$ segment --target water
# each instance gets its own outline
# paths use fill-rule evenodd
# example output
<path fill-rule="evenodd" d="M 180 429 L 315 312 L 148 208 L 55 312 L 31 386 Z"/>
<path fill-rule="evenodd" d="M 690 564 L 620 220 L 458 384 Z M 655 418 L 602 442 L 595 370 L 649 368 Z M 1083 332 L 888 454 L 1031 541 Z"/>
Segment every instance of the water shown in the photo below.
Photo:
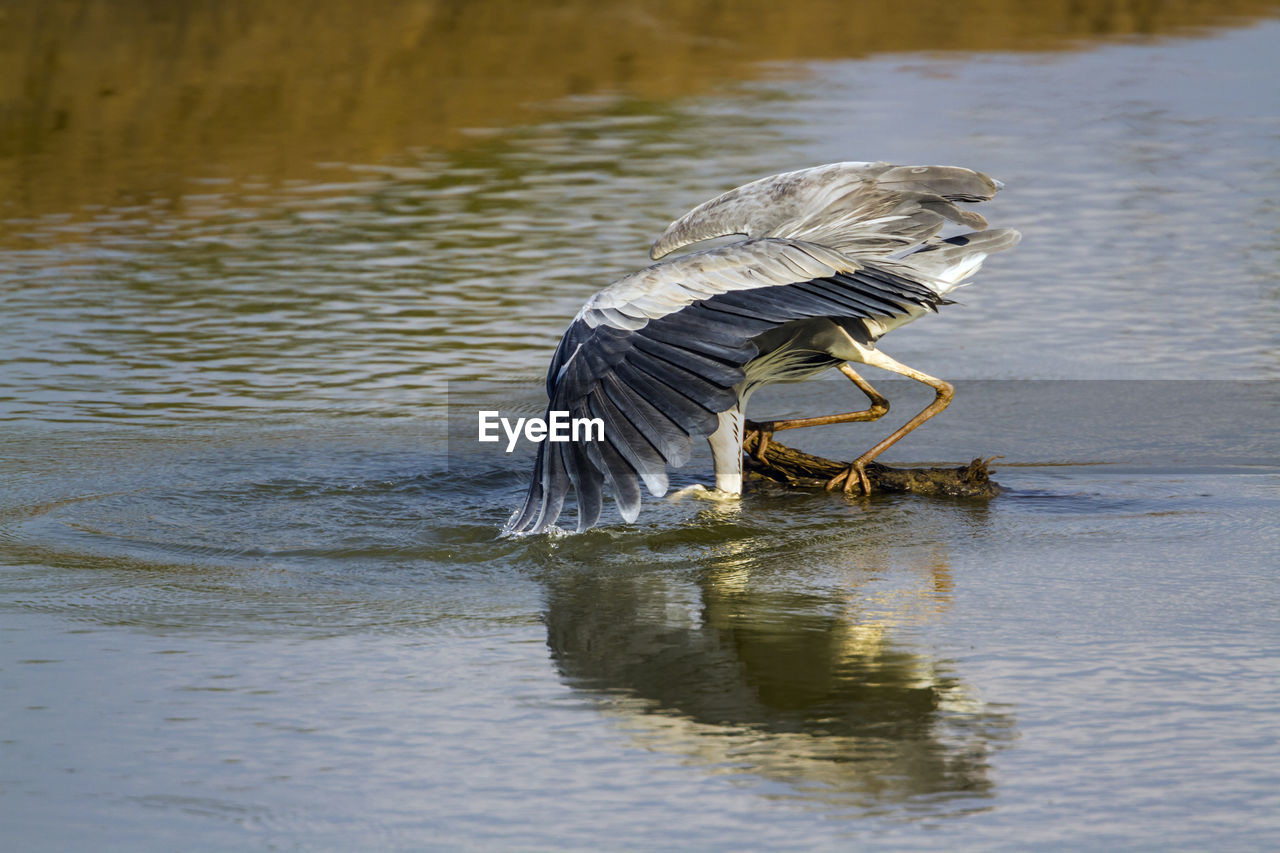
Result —
<path fill-rule="evenodd" d="M 203 101 L 192 66 L 139 47 L 137 65 L 153 73 L 154 130 L 127 155 L 116 149 L 133 89 L 66 102 L 68 135 L 52 132 L 62 77 L 0 166 L 10 189 L 0 218 L 0 687 L 0 824 L 22 849 L 664 848 L 1274 847 L 1280 839 L 1277 555 L 1280 538 L 1275 198 L 1280 190 L 1274 20 L 1187 32 L 1209 18 L 1152 26 L 1175 37 L 1083 40 L 1090 30 L 1025 18 L 1026 36 L 978 25 L 958 44 L 889 25 L 848 50 L 763 48 L 730 20 L 716 21 L 769 64 L 753 64 L 714 42 L 686 66 L 677 47 L 611 83 L 593 80 L 568 57 L 474 68 L 439 109 L 375 127 L 394 107 L 395 51 L 350 91 L 351 121 L 316 139 L 326 109 L 305 74 L 285 90 L 304 122 L 235 86 Z M 539 376 L 567 320 L 593 290 L 644 263 L 646 244 L 684 208 L 748 178 L 825 161 L 876 158 L 975 165 L 1009 185 L 984 213 L 1025 233 L 1016 251 L 993 259 L 959 305 L 893 333 L 883 344 L 899 360 L 957 381 L 957 403 L 886 456 L 893 461 L 955 464 L 997 453 L 996 478 L 1009 490 L 991 503 L 753 491 L 738 507 L 649 500 L 637 524 L 607 523 L 581 536 L 493 539 L 524 487 L 530 457 L 468 440 L 477 408 L 537 412 Z M 812 413 L 852 390 L 840 379 L 762 393 L 759 412 Z M 886 422 L 784 436 L 804 448 L 847 459 L 893 426 Z M 906 383 L 886 381 L 899 423 L 928 399 Z M 456 25 L 462 55 L 489 31 L 465 15 Z M 705 451 L 672 484 L 708 481 Z M 31 33 L 83 37 L 58 20 Z M 111 168 L 89 169 L 95 144 Z"/>

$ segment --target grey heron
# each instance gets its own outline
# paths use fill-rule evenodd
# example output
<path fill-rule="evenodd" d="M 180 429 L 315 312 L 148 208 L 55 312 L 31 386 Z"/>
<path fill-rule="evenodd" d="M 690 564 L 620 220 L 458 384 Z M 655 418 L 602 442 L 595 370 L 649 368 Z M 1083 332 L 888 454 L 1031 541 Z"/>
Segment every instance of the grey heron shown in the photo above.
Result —
<path fill-rule="evenodd" d="M 714 458 L 716 495 L 737 496 L 742 490 L 744 428 L 758 429 L 761 455 L 774 431 L 807 426 L 873 420 L 886 413 L 889 404 L 851 365 L 866 364 L 912 378 L 935 389 L 932 403 L 861 455 L 827 487 L 870 492 L 864 465 L 947 406 L 954 394 L 951 384 L 893 360 L 876 346 L 883 334 L 951 302 L 946 295 L 974 275 L 988 254 L 1013 247 L 1021 235 L 1012 229 L 988 229 L 984 217 L 957 204 L 990 200 L 1002 184 L 979 172 L 958 167 L 842 162 L 775 175 L 740 186 L 702 204 L 672 223 L 651 247 L 653 260 L 704 240 L 739 235 L 741 239 L 660 261 L 597 292 L 577 313 L 555 352 L 546 377 L 549 410 L 604 421 L 604 441 L 541 442 L 527 496 L 503 528 L 505 536 L 542 532 L 557 522 L 570 487 L 576 492 L 579 532 L 598 523 L 606 484 L 627 523 L 639 516 L 642 482 L 655 497 L 668 492 L 667 469 L 689 461 L 694 440 L 708 438 Z M 844 413 L 749 424 L 743 415 L 751 392 L 769 383 L 802 380 L 838 367 L 871 402 L 868 408 Z M 941 235 L 948 222 L 973 230 L 946 239 Z"/>

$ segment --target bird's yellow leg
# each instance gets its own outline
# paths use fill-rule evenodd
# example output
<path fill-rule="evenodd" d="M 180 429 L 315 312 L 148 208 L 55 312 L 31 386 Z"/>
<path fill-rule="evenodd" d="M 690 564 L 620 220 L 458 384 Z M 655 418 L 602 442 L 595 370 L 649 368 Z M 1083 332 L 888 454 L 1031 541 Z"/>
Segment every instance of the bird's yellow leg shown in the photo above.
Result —
<path fill-rule="evenodd" d="M 936 397 L 928 406 L 902 426 L 856 459 L 849 468 L 828 482 L 826 488 L 831 490 L 843 484 L 843 491 L 847 494 L 852 492 L 854 481 L 858 482 L 865 494 L 870 494 L 870 484 L 865 472 L 865 465 L 917 427 L 947 407 L 954 396 L 954 388 L 951 384 L 904 365 L 877 350 L 868 350 L 864 355 L 864 363 L 917 380 L 934 388 Z"/>
<path fill-rule="evenodd" d="M 888 412 L 890 403 L 846 362 L 838 369 L 855 384 L 867 397 L 871 405 L 869 409 L 853 412 L 821 416 L 760 422 L 747 421 L 748 435 L 753 432 L 757 434 L 757 444 L 752 454 L 758 461 L 765 462 L 765 455 L 774 432 L 787 429 L 851 422 L 873 421 L 878 419 Z"/>

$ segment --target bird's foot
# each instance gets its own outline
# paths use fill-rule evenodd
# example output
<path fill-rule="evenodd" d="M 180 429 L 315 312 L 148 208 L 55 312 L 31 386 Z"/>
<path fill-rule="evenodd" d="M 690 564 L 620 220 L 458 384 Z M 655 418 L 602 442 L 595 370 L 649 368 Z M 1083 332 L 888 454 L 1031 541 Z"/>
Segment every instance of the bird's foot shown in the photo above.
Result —
<path fill-rule="evenodd" d="M 762 464 L 767 463 L 765 456 L 770 444 L 774 430 L 774 422 L 759 423 L 748 420 L 744 423 L 746 430 L 744 437 L 744 444 L 754 435 L 757 444 L 750 455 Z"/>
<path fill-rule="evenodd" d="M 852 494 L 855 482 L 860 487 L 862 495 L 869 495 L 871 491 L 870 483 L 865 471 L 865 463 L 856 460 L 847 470 L 837 475 L 827 482 L 825 487 L 827 491 L 831 491 L 842 486 L 844 494 Z"/>
<path fill-rule="evenodd" d="M 695 484 L 678 490 L 668 495 L 668 500 L 680 500 L 688 497 L 696 499 L 717 502 L 725 502 L 736 501 L 741 498 L 741 494 L 724 491 L 719 489 L 709 489 L 701 484 Z"/>

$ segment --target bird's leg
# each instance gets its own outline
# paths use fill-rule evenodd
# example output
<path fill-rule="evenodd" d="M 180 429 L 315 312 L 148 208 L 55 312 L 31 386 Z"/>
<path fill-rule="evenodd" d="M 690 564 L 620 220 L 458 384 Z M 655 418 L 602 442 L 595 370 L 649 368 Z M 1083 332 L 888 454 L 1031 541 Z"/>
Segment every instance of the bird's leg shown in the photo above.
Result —
<path fill-rule="evenodd" d="M 769 446 L 773 433 L 780 430 L 838 423 L 870 421 L 877 420 L 889 411 L 889 402 L 846 362 L 839 367 L 840 371 L 853 382 L 867 397 L 871 405 L 869 409 L 841 414 L 761 422 L 748 421 L 746 425 L 748 430 L 757 434 L 757 445 L 752 453 L 753 457 L 762 463 L 766 462 L 765 453 Z"/>
<path fill-rule="evenodd" d="M 680 489 L 667 495 L 667 499 L 677 501 L 688 498 L 720 503 L 732 503 L 740 500 L 742 494 L 728 491 L 717 488 L 709 489 L 701 484 L 694 484 Z"/>
<path fill-rule="evenodd" d="M 856 459 L 849 468 L 828 482 L 826 488 L 831 490 L 843 484 L 843 490 L 846 494 L 851 493 L 856 479 L 865 494 L 870 494 L 870 484 L 865 471 L 865 466 L 885 450 L 921 424 L 947 407 L 954 395 L 954 389 L 951 384 L 904 365 L 877 350 L 867 350 L 864 354 L 864 363 L 909 377 L 932 387 L 935 391 L 935 398 L 928 406 L 902 426 Z"/>
<path fill-rule="evenodd" d="M 719 428 L 708 439 L 712 452 L 715 470 L 716 486 L 712 497 L 716 499 L 731 499 L 740 496 L 742 492 L 743 458 L 742 451 L 744 419 L 741 402 L 729 410 L 719 413 Z"/>

